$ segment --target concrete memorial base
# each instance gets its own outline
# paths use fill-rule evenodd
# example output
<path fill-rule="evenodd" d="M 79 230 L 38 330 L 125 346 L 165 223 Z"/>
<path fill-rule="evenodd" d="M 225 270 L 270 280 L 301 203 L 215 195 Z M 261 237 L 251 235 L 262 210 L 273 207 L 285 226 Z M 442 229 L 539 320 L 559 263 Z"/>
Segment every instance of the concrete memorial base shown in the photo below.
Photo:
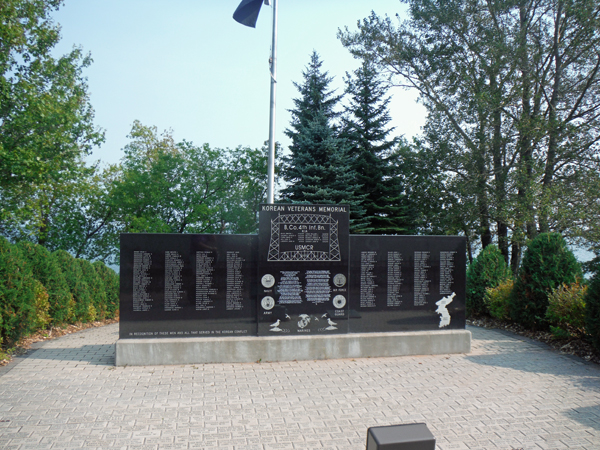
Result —
<path fill-rule="evenodd" d="M 469 353 L 471 346 L 471 332 L 466 330 L 441 330 L 433 331 L 340 334 L 332 335 L 244 337 L 135 339 L 120 339 L 116 344 L 116 366 L 132 365 L 136 366 L 223 363 L 266 362 L 375 357 Z"/>

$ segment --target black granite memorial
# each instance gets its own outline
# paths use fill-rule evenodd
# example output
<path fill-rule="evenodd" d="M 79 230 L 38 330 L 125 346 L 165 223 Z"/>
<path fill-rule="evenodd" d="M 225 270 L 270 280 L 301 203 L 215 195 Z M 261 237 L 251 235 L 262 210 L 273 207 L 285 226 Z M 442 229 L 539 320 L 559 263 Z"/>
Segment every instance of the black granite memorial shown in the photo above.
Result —
<path fill-rule="evenodd" d="M 350 265 L 349 328 L 351 333 L 378 332 L 416 331 L 444 329 L 465 329 L 465 294 L 466 238 L 455 236 L 396 236 L 352 235 L 350 239 Z"/>
<path fill-rule="evenodd" d="M 285 336 L 465 329 L 465 295 L 466 239 L 458 236 L 399 236 L 349 235 L 349 213 L 346 205 L 318 205 L 271 204 L 259 206 L 259 235 L 143 234 L 121 234 L 121 270 L 120 335 L 121 339 L 174 337 Z"/>
<path fill-rule="evenodd" d="M 255 284 L 257 236 L 242 235 L 158 234 L 121 234 L 120 338 L 203 337 L 256 335 L 256 288 Z"/>
<path fill-rule="evenodd" d="M 258 290 L 258 335 L 303 335 L 348 333 L 348 306 L 349 210 L 347 205 L 262 204 L 259 211 L 259 229 L 257 290 Z"/>

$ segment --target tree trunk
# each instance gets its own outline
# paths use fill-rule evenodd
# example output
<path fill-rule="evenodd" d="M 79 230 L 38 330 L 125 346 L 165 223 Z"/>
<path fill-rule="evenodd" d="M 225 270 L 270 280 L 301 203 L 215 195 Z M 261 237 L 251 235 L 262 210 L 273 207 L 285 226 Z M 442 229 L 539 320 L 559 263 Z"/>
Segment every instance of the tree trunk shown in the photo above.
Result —
<path fill-rule="evenodd" d="M 521 76 L 521 104 L 522 108 L 521 117 L 518 126 L 519 131 L 518 144 L 519 159 L 518 176 L 518 204 L 520 211 L 516 211 L 517 222 L 523 221 L 526 225 L 526 232 L 529 239 L 535 238 L 536 233 L 535 216 L 531 188 L 534 182 L 533 175 L 533 159 L 532 112 L 531 103 L 532 99 L 531 76 L 529 64 L 529 56 L 527 48 L 528 19 L 527 2 L 522 2 L 519 7 L 520 11 L 519 61 Z"/>
<path fill-rule="evenodd" d="M 539 219 L 541 232 L 550 232 L 549 217 L 550 205 L 547 204 L 550 195 L 544 195 L 549 192 L 552 186 L 556 162 L 558 141 L 559 137 L 559 126 L 556 107 L 557 107 L 559 92 L 561 88 L 562 80 L 562 58 L 559 50 L 559 46 L 561 37 L 560 21 L 562 14 L 563 2 L 559 0 L 555 21 L 553 49 L 553 55 L 555 70 L 552 89 L 552 93 L 548 107 L 548 144 L 547 155 L 542 186 L 543 191 L 542 200 L 542 205 Z"/>
<path fill-rule="evenodd" d="M 497 74 L 495 71 L 490 74 L 490 89 L 493 95 L 494 107 L 492 116 L 493 128 L 492 151 L 494 170 L 494 184 L 495 190 L 497 235 L 498 239 L 498 246 L 507 264 L 509 263 L 509 253 L 508 226 L 505 220 L 506 212 L 506 188 L 507 170 L 504 166 L 504 146 L 502 142 L 502 112 L 501 108 L 502 94 L 497 85 Z"/>
<path fill-rule="evenodd" d="M 467 250 L 469 262 L 470 265 L 473 261 L 473 254 L 471 240 L 469 236 L 469 232 L 467 228 L 464 228 L 463 230 L 465 234 L 465 236 L 467 240 Z"/>
<path fill-rule="evenodd" d="M 478 140 L 479 144 L 475 150 L 476 151 L 475 160 L 477 181 L 476 188 L 476 194 L 480 228 L 479 230 L 482 247 L 483 250 L 492 243 L 492 233 L 490 227 L 489 216 L 489 202 L 487 188 L 487 178 L 486 155 L 485 134 L 483 130 L 485 127 L 484 121 L 486 119 L 480 116 L 480 127 Z"/>
<path fill-rule="evenodd" d="M 511 258 L 510 265 L 513 275 L 517 275 L 520 263 L 521 255 L 521 244 L 517 240 L 513 240 L 511 248 Z"/>

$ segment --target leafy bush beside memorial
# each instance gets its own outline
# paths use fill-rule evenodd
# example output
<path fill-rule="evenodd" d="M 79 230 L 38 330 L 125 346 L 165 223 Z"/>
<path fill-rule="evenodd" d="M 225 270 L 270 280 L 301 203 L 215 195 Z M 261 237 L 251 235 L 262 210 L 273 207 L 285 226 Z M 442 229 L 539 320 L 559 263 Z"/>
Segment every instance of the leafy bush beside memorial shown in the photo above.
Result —
<path fill-rule="evenodd" d="M 113 270 L 108 267 L 101 261 L 95 261 L 92 265 L 103 282 L 104 284 L 106 304 L 105 309 L 107 319 L 108 318 L 114 318 L 120 303 L 120 282 L 119 275 Z"/>
<path fill-rule="evenodd" d="M 106 318 L 106 294 L 103 280 L 89 261 L 81 259 L 76 260 L 80 267 L 83 275 L 83 279 L 88 287 L 91 298 L 91 302 L 90 313 L 87 321 L 102 320 Z"/>
<path fill-rule="evenodd" d="M 2 322 L 0 326 L 0 339 L 6 345 L 11 345 L 33 330 L 35 319 L 35 280 L 20 249 L 16 246 L 12 245 L 4 238 L 0 236 L 0 316 L 2 316 Z"/>
<path fill-rule="evenodd" d="M 466 303 L 467 313 L 472 316 L 476 316 L 491 313 L 485 300 L 486 290 L 490 288 L 494 288 L 503 283 L 511 279 L 511 273 L 499 249 L 496 245 L 489 245 L 482 250 L 472 263 L 468 267 L 466 275 Z"/>
<path fill-rule="evenodd" d="M 65 277 L 57 261 L 45 247 L 29 242 L 21 242 L 17 245 L 25 257 L 34 277 L 45 287 L 48 295 L 49 310 L 48 313 L 53 323 L 58 324 L 66 323 L 69 318 L 69 307 L 71 306 L 72 296 Z"/>
<path fill-rule="evenodd" d="M 67 252 L 63 250 L 58 250 L 52 253 L 53 257 L 62 269 L 71 293 L 73 297 L 73 301 L 68 312 L 69 321 L 76 321 L 87 322 L 95 319 L 95 311 L 89 286 L 85 281 L 83 273 L 79 264 L 75 258 Z"/>
<path fill-rule="evenodd" d="M 510 320 L 510 300 L 514 286 L 514 281 L 511 277 L 499 283 L 496 287 L 491 288 L 487 288 L 484 298 L 484 302 L 488 310 L 491 317 L 500 320 Z"/>
<path fill-rule="evenodd" d="M 31 325 L 31 330 L 33 331 L 45 328 L 50 323 L 51 319 L 50 315 L 48 313 L 50 308 L 49 297 L 47 290 L 39 280 L 35 279 L 34 282 L 34 307 L 33 322 Z"/>
<path fill-rule="evenodd" d="M 119 304 L 119 275 L 101 262 L 92 263 L 72 257 L 68 252 L 59 250 L 51 254 L 45 247 L 28 242 L 12 243 L 0 236 L 0 345 L 11 348 L 21 338 L 52 325 L 61 325 L 115 317 Z"/>
<path fill-rule="evenodd" d="M 584 284 L 577 282 L 570 285 L 564 284 L 553 290 L 548 297 L 549 304 L 546 314 L 546 318 L 554 335 L 561 338 L 578 337 L 583 337 L 585 334 L 585 303 L 584 299 L 588 287 Z"/>
<path fill-rule="evenodd" d="M 581 267 L 562 236 L 558 233 L 542 233 L 532 240 L 525 253 L 515 284 L 511 298 L 511 318 L 517 322 L 531 329 L 538 330 L 548 329 L 549 325 L 546 315 L 549 302 L 548 297 L 553 290 L 564 284 L 570 285 L 582 279 L 582 272 Z"/>

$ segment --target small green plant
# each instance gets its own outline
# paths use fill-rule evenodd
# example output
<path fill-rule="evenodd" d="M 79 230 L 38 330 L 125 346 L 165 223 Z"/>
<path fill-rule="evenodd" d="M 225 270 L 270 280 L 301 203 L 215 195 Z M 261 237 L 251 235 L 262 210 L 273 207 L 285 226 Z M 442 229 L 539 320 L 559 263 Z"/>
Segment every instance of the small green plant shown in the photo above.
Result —
<path fill-rule="evenodd" d="M 484 300 L 486 289 L 495 287 L 511 278 L 511 273 L 499 248 L 495 245 L 489 245 L 482 250 L 472 263 L 468 266 L 466 277 L 466 304 L 468 316 L 476 316 L 490 313 Z"/>
<path fill-rule="evenodd" d="M 69 300 L 67 305 L 66 318 L 67 318 L 65 323 L 61 324 L 63 329 L 66 328 L 66 324 L 69 323 L 74 323 L 76 319 L 75 311 L 76 307 L 75 301 L 73 296 L 70 292 L 69 295 Z"/>
<path fill-rule="evenodd" d="M 542 233 L 531 241 L 525 253 L 515 284 L 511 298 L 511 318 L 529 329 L 548 329 L 550 325 L 546 317 L 546 311 L 548 307 L 548 295 L 556 288 L 562 284 L 571 284 L 582 279 L 582 272 L 581 267 L 562 236 L 558 233 Z"/>
<path fill-rule="evenodd" d="M 585 336 L 585 303 L 584 298 L 588 287 L 577 282 L 570 285 L 563 284 L 552 291 L 548 298 L 548 308 L 545 316 L 550 324 L 550 329 L 556 337 L 562 338 L 580 336 Z"/>
<path fill-rule="evenodd" d="M 39 280 L 35 280 L 34 291 L 35 298 L 34 305 L 35 312 L 32 327 L 33 331 L 46 328 L 51 319 L 48 313 L 50 305 L 48 300 L 49 296 L 46 289 Z"/>
<path fill-rule="evenodd" d="M 97 315 L 97 311 L 93 304 L 90 304 L 88 310 L 87 316 L 86 317 L 86 321 L 89 322 L 93 322 L 98 318 Z"/>
<path fill-rule="evenodd" d="M 484 301 L 490 315 L 494 318 L 501 320 L 510 320 L 510 298 L 514 285 L 514 280 L 510 279 L 507 279 L 493 288 L 487 288 L 485 294 Z"/>

